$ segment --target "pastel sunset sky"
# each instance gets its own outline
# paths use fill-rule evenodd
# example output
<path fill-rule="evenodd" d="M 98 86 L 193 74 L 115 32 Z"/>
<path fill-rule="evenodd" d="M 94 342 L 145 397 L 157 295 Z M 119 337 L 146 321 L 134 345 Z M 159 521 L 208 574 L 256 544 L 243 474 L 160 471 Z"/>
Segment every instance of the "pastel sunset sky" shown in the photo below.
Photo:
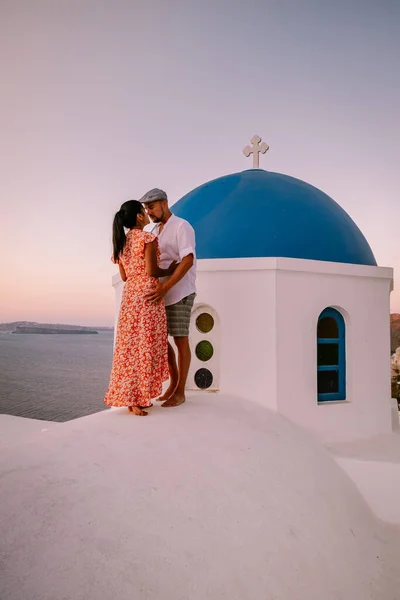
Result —
<path fill-rule="evenodd" d="M 112 216 L 124 200 L 140 197 L 150 187 L 163 187 L 173 203 L 202 182 L 251 167 L 251 160 L 244 157 L 241 150 L 257 132 L 271 147 L 261 159 L 261 167 L 303 179 L 329 194 L 348 212 L 368 239 L 379 265 L 395 267 L 395 289 L 391 298 L 391 311 L 400 313 L 400 177 L 399 156 L 400 124 L 400 2 L 393 0 L 210 0 L 197 1 L 161 0 L 1 0 L 0 5 L 0 54 L 1 70 L 0 119 L 1 219 L 0 232 L 1 280 L 0 321 L 25 320 L 93 325 L 113 325 L 114 295 L 110 280 L 116 269 L 110 262 Z M 252 218 L 250 205 L 244 218 Z"/>

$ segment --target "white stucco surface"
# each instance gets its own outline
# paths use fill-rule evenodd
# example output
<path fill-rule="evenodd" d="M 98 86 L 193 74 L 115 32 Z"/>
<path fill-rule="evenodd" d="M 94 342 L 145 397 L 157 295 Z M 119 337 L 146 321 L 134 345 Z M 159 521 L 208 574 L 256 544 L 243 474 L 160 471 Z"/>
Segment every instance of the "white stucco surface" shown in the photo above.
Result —
<path fill-rule="evenodd" d="M 397 600 L 400 586 L 397 564 L 400 548 L 400 531 L 376 519 L 356 488 L 329 453 L 306 432 L 258 404 L 223 394 L 193 394 L 184 406 L 169 410 L 155 406 L 147 418 L 138 418 L 119 408 L 62 424 L 26 443 L 4 449 L 0 455 L 1 489 L 1 556 L 3 572 L 0 582 L 0 600 L 160 600 L 350 600 Z"/>
<path fill-rule="evenodd" d="M 389 298 L 392 281 L 391 269 L 348 265 L 334 265 L 335 271 L 320 272 L 314 265 L 315 261 L 304 261 L 309 263 L 309 271 L 286 268 L 280 270 L 277 276 L 277 329 L 279 333 L 277 348 L 279 389 L 278 394 L 278 410 L 300 424 L 316 432 L 322 439 L 335 440 L 348 440 L 390 433 L 392 428 L 390 377 L 390 317 Z M 343 315 L 346 328 L 346 403 L 316 404 L 317 380 L 316 376 L 317 362 L 316 325 L 319 314 L 327 307 L 333 307 Z M 288 377 L 287 354 L 288 346 L 296 359 L 290 362 L 290 377 Z M 295 390 L 292 382 L 296 382 Z"/>
<path fill-rule="evenodd" d="M 315 433 L 324 441 L 343 441 L 390 433 L 392 429 L 390 380 L 390 338 L 389 301 L 393 272 L 391 268 L 375 267 L 283 258 L 258 258 L 254 259 L 219 259 L 198 261 L 197 303 L 209 304 L 220 315 L 221 333 L 220 356 L 220 390 L 227 393 L 236 393 L 277 411 L 297 423 Z M 346 402 L 317 403 L 317 354 L 316 331 L 319 314 L 328 306 L 340 311 L 346 323 Z"/>
<path fill-rule="evenodd" d="M 353 459 L 341 457 L 336 457 L 337 462 L 356 484 L 359 490 L 375 514 L 384 521 L 400 526 L 400 462 L 387 462 L 371 461 L 360 459 Z"/>
<path fill-rule="evenodd" d="M 0 449 L 21 444 L 31 439 L 36 439 L 38 433 L 46 433 L 51 428 L 60 426 L 60 423 L 46 421 L 34 419 L 19 417 L 4 414 L 0 414 Z"/>
<path fill-rule="evenodd" d="M 400 436 L 398 428 L 395 433 L 378 436 L 365 440 L 328 445 L 328 448 L 332 453 L 336 461 L 351 478 L 375 514 L 384 521 L 400 526 Z M 399 416 L 397 412 L 397 424 L 399 421 Z"/>

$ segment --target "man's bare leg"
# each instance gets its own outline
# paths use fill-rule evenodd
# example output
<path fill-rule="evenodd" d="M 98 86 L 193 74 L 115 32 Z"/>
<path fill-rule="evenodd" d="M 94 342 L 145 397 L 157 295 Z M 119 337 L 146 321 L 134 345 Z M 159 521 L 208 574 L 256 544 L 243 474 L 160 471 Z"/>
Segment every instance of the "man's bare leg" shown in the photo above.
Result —
<path fill-rule="evenodd" d="M 177 406 L 185 402 L 185 388 L 190 365 L 191 359 L 191 354 L 188 336 L 184 337 L 173 337 L 178 350 L 178 375 L 179 373 L 177 384 L 175 390 L 172 394 L 162 405 L 164 407 L 172 407 Z"/>
<path fill-rule="evenodd" d="M 178 368 L 176 359 L 175 352 L 171 344 L 168 341 L 168 362 L 170 377 L 170 382 L 168 388 L 163 395 L 158 398 L 157 401 L 165 401 L 169 399 L 172 395 L 177 387 L 179 375 L 178 374 Z"/>

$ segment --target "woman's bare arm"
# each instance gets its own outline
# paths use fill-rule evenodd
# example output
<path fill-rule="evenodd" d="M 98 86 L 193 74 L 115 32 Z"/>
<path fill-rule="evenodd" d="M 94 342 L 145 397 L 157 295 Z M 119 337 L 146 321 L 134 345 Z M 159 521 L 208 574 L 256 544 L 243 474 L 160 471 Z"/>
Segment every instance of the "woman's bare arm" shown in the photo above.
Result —
<path fill-rule="evenodd" d="M 119 266 L 119 270 L 122 281 L 125 282 L 127 279 L 127 277 L 123 266 L 120 261 L 118 264 Z"/>
<path fill-rule="evenodd" d="M 157 261 L 157 241 L 155 240 L 145 245 L 145 265 L 147 274 L 153 277 L 160 277 L 167 276 L 172 274 L 175 268 L 175 263 L 171 263 L 171 264 L 167 269 L 163 269 L 158 266 Z"/>

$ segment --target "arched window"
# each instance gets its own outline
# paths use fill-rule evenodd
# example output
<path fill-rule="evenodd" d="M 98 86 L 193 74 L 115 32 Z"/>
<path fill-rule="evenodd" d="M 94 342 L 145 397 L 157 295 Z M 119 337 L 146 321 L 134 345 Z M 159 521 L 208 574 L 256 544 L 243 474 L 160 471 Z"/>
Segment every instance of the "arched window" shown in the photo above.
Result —
<path fill-rule="evenodd" d="M 345 323 L 342 315 L 336 310 L 332 308 L 327 308 L 319 315 L 317 330 L 317 378 L 318 402 L 341 400 L 346 400 L 346 380 L 345 333 Z"/>

